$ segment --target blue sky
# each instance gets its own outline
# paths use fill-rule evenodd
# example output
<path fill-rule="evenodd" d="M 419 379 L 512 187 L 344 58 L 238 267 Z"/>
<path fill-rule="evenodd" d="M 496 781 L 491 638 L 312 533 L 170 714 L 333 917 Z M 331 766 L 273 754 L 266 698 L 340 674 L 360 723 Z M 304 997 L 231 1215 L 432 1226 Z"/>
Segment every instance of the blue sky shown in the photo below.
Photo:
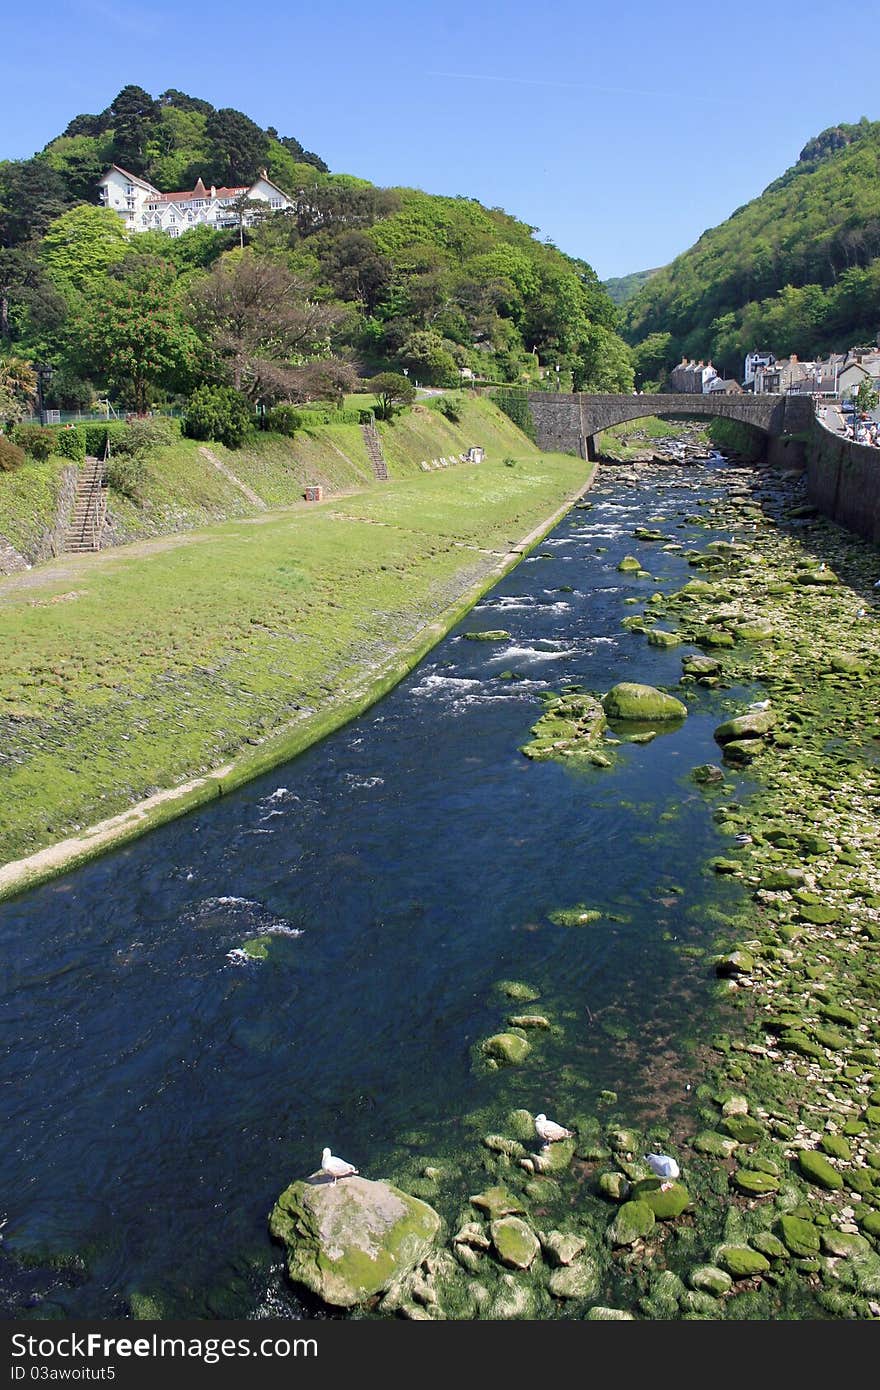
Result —
<path fill-rule="evenodd" d="M 666 263 L 793 163 L 807 139 L 833 123 L 880 117 L 872 55 L 874 3 L 844 12 L 809 0 L 778 6 L 719 6 L 685 7 L 635 0 L 599 5 L 590 0 L 556 0 L 555 4 L 370 0 L 305 3 L 294 0 L 45 0 L 34 7 L 15 6 L 4 16 L 0 57 L 0 157 L 28 157 L 64 128 L 75 113 L 102 110 L 125 83 L 139 83 L 155 95 L 170 86 L 240 110 L 322 155 L 333 170 L 355 173 L 382 185 L 414 185 L 433 193 L 462 194 L 511 211 L 567 252 L 587 259 L 603 278 Z"/>

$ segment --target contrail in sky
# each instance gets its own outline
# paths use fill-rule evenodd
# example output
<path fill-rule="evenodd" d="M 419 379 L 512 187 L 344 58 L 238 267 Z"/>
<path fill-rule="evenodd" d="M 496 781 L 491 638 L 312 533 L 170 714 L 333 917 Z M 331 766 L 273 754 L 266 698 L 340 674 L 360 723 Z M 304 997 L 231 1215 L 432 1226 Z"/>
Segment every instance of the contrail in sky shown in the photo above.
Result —
<path fill-rule="evenodd" d="M 650 97 L 661 97 L 669 94 L 656 91 L 602 86 L 584 83 L 565 82 L 549 79 L 529 79 L 517 77 L 482 74 L 430 71 L 426 75 L 432 77 L 546 87 Z"/>

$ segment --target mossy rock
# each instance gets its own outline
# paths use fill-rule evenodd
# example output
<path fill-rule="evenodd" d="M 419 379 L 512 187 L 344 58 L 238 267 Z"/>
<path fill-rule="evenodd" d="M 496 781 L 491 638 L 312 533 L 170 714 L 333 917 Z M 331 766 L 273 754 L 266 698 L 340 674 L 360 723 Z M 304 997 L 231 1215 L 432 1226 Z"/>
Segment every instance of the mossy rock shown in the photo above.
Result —
<path fill-rule="evenodd" d="M 504 1032 L 492 1036 L 481 1043 L 481 1051 L 484 1056 L 496 1062 L 500 1065 L 509 1066 L 518 1065 L 525 1061 L 531 1049 L 527 1040 L 512 1032 Z"/>
<path fill-rule="evenodd" d="M 632 682 L 623 682 L 614 686 L 605 696 L 602 703 L 606 715 L 609 719 L 650 723 L 683 720 L 687 715 L 687 708 L 681 701 L 651 686 Z"/>
<path fill-rule="evenodd" d="M 824 1051 L 803 1032 L 799 1030 L 792 1030 L 781 1033 L 778 1044 L 784 1049 L 795 1053 L 806 1058 L 816 1060 L 824 1060 Z"/>
<path fill-rule="evenodd" d="M 623 1202 L 629 1198 L 631 1191 L 631 1184 L 627 1176 L 619 1171 L 600 1173 L 597 1183 L 597 1188 L 601 1195 L 615 1202 Z"/>
<path fill-rule="evenodd" d="M 760 1121 L 749 1115 L 734 1114 L 724 1117 L 720 1124 L 721 1129 L 732 1138 L 743 1144 L 752 1144 L 757 1142 L 765 1135 L 765 1129 Z"/>
<path fill-rule="evenodd" d="M 843 674 L 864 674 L 868 668 L 866 661 L 850 653 L 837 652 L 831 654 L 830 659 L 831 668 L 833 672 Z"/>
<path fill-rule="evenodd" d="M 749 975 L 753 972 L 755 963 L 753 957 L 749 952 L 742 949 L 738 949 L 725 955 L 717 957 L 715 961 L 715 972 L 717 976 L 724 978 L 730 978 L 742 975 Z"/>
<path fill-rule="evenodd" d="M 717 658 L 694 654 L 682 657 L 682 668 L 683 674 L 698 677 L 711 677 L 719 675 L 722 670 L 722 664 Z"/>
<path fill-rule="evenodd" d="M 844 1182 L 840 1173 L 835 1169 L 824 1155 L 812 1150 L 800 1150 L 798 1154 L 798 1165 L 801 1172 L 808 1180 L 826 1190 L 834 1191 L 844 1188 Z"/>
<path fill-rule="evenodd" d="M 712 1130 L 704 1130 L 697 1134 L 693 1141 L 693 1146 L 696 1151 L 709 1156 L 727 1160 L 733 1153 L 739 1145 L 739 1141 L 732 1136 L 724 1135 Z"/>
<path fill-rule="evenodd" d="M 737 1190 L 747 1196 L 762 1197 L 776 1192 L 780 1185 L 780 1179 L 762 1171 L 744 1168 L 740 1168 L 732 1175 L 732 1181 Z"/>
<path fill-rule="evenodd" d="M 608 1238 L 613 1246 L 630 1246 L 649 1235 L 655 1224 L 655 1214 L 648 1202 L 631 1200 L 624 1203 L 618 1210 L 608 1230 Z"/>
<path fill-rule="evenodd" d="M 601 920 L 604 915 L 600 910 L 588 907 L 583 904 L 579 904 L 569 909 L 557 909 L 548 914 L 549 920 L 555 924 L 568 927 L 591 925 Z"/>
<path fill-rule="evenodd" d="M 600 1305 L 594 1305 L 585 1314 L 586 1320 L 635 1320 L 632 1313 L 621 1309 Z"/>
<path fill-rule="evenodd" d="M 812 1029 L 812 1035 L 819 1045 L 831 1051 L 839 1051 L 845 1049 L 848 1044 L 847 1038 L 836 1029 L 829 1027 L 816 1025 Z"/>
<path fill-rule="evenodd" d="M 792 891 L 804 883 L 805 877 L 804 870 L 796 866 L 788 866 L 769 869 L 762 875 L 759 886 L 763 891 Z"/>
<path fill-rule="evenodd" d="M 553 1268 L 571 1265 L 582 1253 L 586 1246 L 586 1240 L 584 1236 L 573 1232 L 563 1232 L 554 1230 L 541 1236 L 542 1249 L 547 1263 Z"/>
<path fill-rule="evenodd" d="M 507 1215 L 523 1213 L 524 1207 L 521 1200 L 513 1194 L 503 1185 L 496 1185 L 469 1198 L 470 1203 L 481 1211 L 485 1211 L 491 1221 Z"/>
<path fill-rule="evenodd" d="M 496 642 L 505 641 L 510 639 L 510 634 L 507 630 L 498 630 L 472 631 L 462 634 L 466 640 L 485 642 Z"/>
<path fill-rule="evenodd" d="M 514 1138 L 524 1143 L 535 1139 L 534 1118 L 530 1112 L 524 1109 L 518 1109 L 508 1113 L 506 1117 L 505 1126 L 506 1131 Z"/>
<path fill-rule="evenodd" d="M 770 1231 L 764 1230 L 751 1236 L 749 1242 L 752 1246 L 770 1259 L 787 1260 L 790 1252 L 781 1240 Z"/>
<path fill-rule="evenodd" d="M 503 980 L 496 983 L 495 988 L 506 996 L 519 1002 L 528 1003 L 537 1000 L 540 996 L 540 992 L 532 986 L 521 981 Z"/>
<path fill-rule="evenodd" d="M 732 740 L 726 743 L 723 747 L 724 758 L 730 762 L 742 764 L 750 763 L 762 751 L 763 745 L 759 739 L 745 739 L 743 740 Z"/>
<path fill-rule="evenodd" d="M 831 569 L 827 568 L 803 571 L 795 576 L 795 583 L 806 586 L 831 586 L 841 583 L 838 577 Z"/>
<path fill-rule="evenodd" d="M 777 1229 L 780 1239 L 793 1256 L 808 1258 L 817 1254 L 820 1248 L 820 1232 L 814 1222 L 789 1213 L 780 1216 L 777 1222 Z"/>
<path fill-rule="evenodd" d="M 679 633 L 657 628 L 652 628 L 647 635 L 648 645 L 665 648 L 671 648 L 680 645 L 684 639 Z"/>
<path fill-rule="evenodd" d="M 530 1268 L 540 1249 L 538 1238 L 525 1221 L 513 1214 L 490 1222 L 490 1234 L 499 1260 L 506 1268 L 525 1270 Z"/>
<path fill-rule="evenodd" d="M 748 1246 L 730 1244 L 722 1246 L 716 1253 L 717 1263 L 735 1279 L 751 1278 L 767 1272 L 770 1268 L 769 1260 L 760 1252 Z"/>
<path fill-rule="evenodd" d="M 678 1182 L 674 1182 L 664 1190 L 657 1179 L 647 1179 L 635 1184 L 633 1191 L 633 1200 L 646 1203 L 652 1210 L 657 1220 L 673 1220 L 688 1210 L 691 1204 L 690 1194 L 685 1186 Z"/>
<path fill-rule="evenodd" d="M 700 785 L 710 785 L 723 781 L 725 775 L 723 769 L 714 764 L 707 763 L 699 765 L 691 770 L 691 778 Z"/>
<path fill-rule="evenodd" d="M 726 631 L 709 627 L 695 634 L 694 639 L 698 645 L 711 649 L 734 648 L 735 640 L 732 634 Z"/>
<path fill-rule="evenodd" d="M 714 732 L 715 741 L 723 745 L 730 742 L 766 737 L 776 722 L 775 714 L 768 710 L 758 710 L 739 715 L 718 725 Z"/>
<path fill-rule="evenodd" d="M 744 621 L 736 625 L 733 630 L 733 635 L 737 641 L 753 643 L 759 643 L 772 640 L 775 635 L 773 628 L 769 624 L 756 621 Z"/>
<path fill-rule="evenodd" d="M 835 908 L 821 905 L 801 905 L 798 910 L 798 917 L 802 920 L 814 925 L 828 925 L 838 920 L 840 915 L 839 911 Z"/>
<path fill-rule="evenodd" d="M 272 940 L 271 935 L 264 935 L 247 940 L 243 943 L 241 949 L 251 960 L 264 960 L 268 958 L 269 950 Z"/>
<path fill-rule="evenodd" d="M 822 1251 L 830 1256 L 838 1258 L 858 1258 L 867 1256 L 872 1253 L 872 1247 L 870 1243 L 865 1237 L 854 1232 L 845 1232 L 832 1227 L 822 1231 L 820 1239 Z"/>
<path fill-rule="evenodd" d="M 629 555 L 622 558 L 617 567 L 618 571 L 624 573 L 636 573 L 642 570 L 641 562 L 634 556 Z"/>
<path fill-rule="evenodd" d="M 294 1283 L 306 1287 L 331 1306 L 352 1307 L 387 1289 L 419 1265 L 434 1245 L 442 1220 L 428 1204 L 388 1184 L 353 1176 L 339 1182 L 294 1182 L 280 1196 L 270 1216 L 270 1233 L 286 1246 L 288 1275 Z"/>
<path fill-rule="evenodd" d="M 688 1280 L 694 1290 L 708 1294 L 719 1299 L 731 1289 L 733 1282 L 731 1275 L 726 1271 L 714 1265 L 703 1265 L 696 1268 L 689 1273 Z"/>
<path fill-rule="evenodd" d="M 549 1292 L 554 1297 L 568 1300 L 594 1298 L 600 1289 L 600 1278 L 598 1264 L 592 1257 L 585 1257 L 567 1265 L 553 1270 L 548 1281 Z"/>
<path fill-rule="evenodd" d="M 875 1209 L 865 1212 L 861 1212 L 856 1218 L 861 1229 L 876 1238 L 880 1240 L 880 1210 Z"/>

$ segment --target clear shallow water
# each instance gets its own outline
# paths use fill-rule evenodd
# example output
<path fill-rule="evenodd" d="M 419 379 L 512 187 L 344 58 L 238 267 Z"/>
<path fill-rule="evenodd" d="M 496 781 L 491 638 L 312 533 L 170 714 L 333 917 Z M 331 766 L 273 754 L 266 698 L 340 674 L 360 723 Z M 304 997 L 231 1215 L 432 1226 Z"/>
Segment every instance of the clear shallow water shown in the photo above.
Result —
<path fill-rule="evenodd" d="M 702 864 L 719 846 L 705 797 L 687 777 L 694 764 L 715 760 L 720 697 L 691 687 L 687 724 L 645 746 L 621 746 L 615 769 L 582 771 L 527 761 L 518 750 L 541 711 L 536 693 L 573 681 L 599 693 L 625 678 L 673 686 L 685 648 L 662 651 L 620 628 L 627 595 L 650 597 L 657 584 L 618 573 L 620 556 L 632 552 L 674 588 L 693 574 L 682 556 L 633 539 L 631 529 L 660 514 L 671 539 L 697 549 L 712 535 L 681 520 L 723 482 L 724 465 L 658 470 L 635 488 L 612 470 L 589 495 L 592 510 L 575 510 L 381 705 L 299 758 L 207 808 L 0 908 L 4 963 L 0 1003 L 5 1131 L 0 1169 L 6 1258 L 0 1257 L 0 1313 L 66 1317 L 126 1315 L 130 1293 L 160 1291 L 167 1310 L 194 1317 L 303 1312 L 279 1279 L 279 1253 L 266 1236 L 267 1212 L 287 1183 L 316 1169 L 325 1143 L 370 1175 L 395 1178 L 403 1155 L 473 1146 L 473 1113 L 502 1114 L 512 1104 L 556 1114 L 564 1096 L 584 1113 L 607 1086 L 631 1119 L 662 1119 L 690 1102 L 684 1088 L 694 1030 L 711 1031 L 711 978 L 677 948 L 712 940 L 703 908 L 731 902 L 736 889 L 707 876 Z M 501 978 L 523 978 L 541 989 L 540 1010 L 566 1025 L 520 1076 L 488 1076 L 473 1067 L 470 1048 L 500 1025 L 507 1011 L 492 985 Z M 618 918 L 584 931 L 553 926 L 546 914 L 583 901 Z M 237 948 L 256 934 L 272 937 L 269 960 L 242 963 Z M 466 641 L 462 632 L 503 627 L 511 637 L 500 644 Z"/>

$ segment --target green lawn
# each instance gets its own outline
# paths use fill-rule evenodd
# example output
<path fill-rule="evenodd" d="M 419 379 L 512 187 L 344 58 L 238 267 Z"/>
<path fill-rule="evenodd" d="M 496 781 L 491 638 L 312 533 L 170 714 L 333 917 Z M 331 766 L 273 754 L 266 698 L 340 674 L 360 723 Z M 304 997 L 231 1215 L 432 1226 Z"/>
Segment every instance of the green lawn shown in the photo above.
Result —
<path fill-rule="evenodd" d="M 551 514 L 585 481 L 585 464 L 567 455 L 540 455 L 498 412 L 482 403 L 473 424 L 483 426 L 480 443 L 492 437 L 494 454 L 484 464 L 413 475 L 324 502 L 227 522 L 219 526 L 82 557 L 69 557 L 26 575 L 0 581 L 0 863 L 22 856 L 234 756 L 250 738 L 267 736 L 360 682 L 446 609 L 497 561 L 484 551 L 504 551 Z M 519 444 L 516 466 L 503 463 L 503 442 Z M 223 457 L 243 473 L 241 454 Z M 418 439 L 422 423 L 405 427 Z"/>

